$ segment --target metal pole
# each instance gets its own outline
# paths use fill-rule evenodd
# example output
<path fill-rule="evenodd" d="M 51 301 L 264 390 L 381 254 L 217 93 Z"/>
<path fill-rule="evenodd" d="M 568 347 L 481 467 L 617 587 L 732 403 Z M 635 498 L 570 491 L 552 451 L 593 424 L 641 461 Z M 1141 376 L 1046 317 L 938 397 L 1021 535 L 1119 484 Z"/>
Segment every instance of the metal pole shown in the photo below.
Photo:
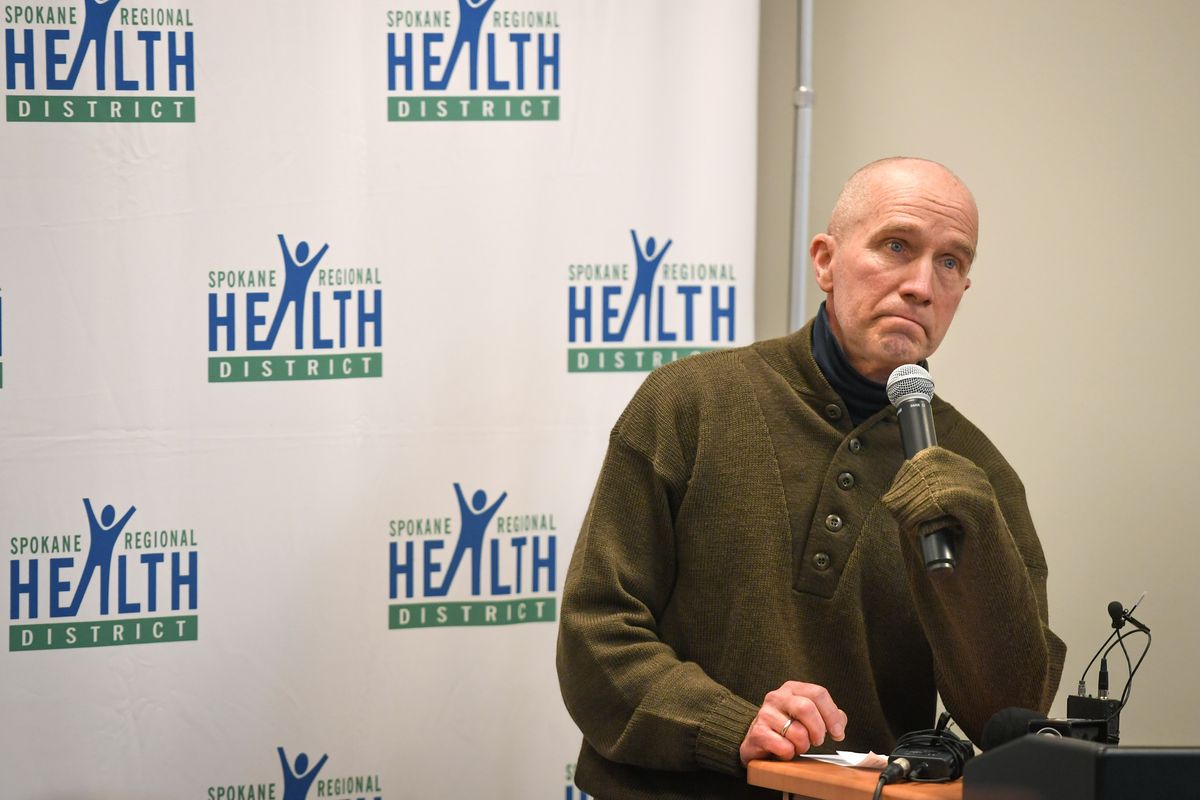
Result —
<path fill-rule="evenodd" d="M 813 94 L 812 83 L 812 0 L 800 0 L 800 11 L 798 18 L 797 86 L 794 97 L 796 110 L 795 161 L 793 199 L 791 284 L 789 316 L 791 330 L 798 329 L 807 319 L 805 290 L 808 272 L 808 226 Z"/>

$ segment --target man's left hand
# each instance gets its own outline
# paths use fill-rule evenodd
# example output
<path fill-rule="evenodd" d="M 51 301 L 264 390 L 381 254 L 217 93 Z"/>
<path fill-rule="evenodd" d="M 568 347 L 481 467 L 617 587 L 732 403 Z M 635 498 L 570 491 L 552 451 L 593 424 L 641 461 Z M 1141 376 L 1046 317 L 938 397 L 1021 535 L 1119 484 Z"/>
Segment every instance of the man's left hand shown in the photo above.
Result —
<path fill-rule="evenodd" d="M 834 702 L 828 691 L 820 685 L 789 680 L 779 688 L 767 694 L 740 747 L 740 758 L 744 767 L 753 759 L 774 756 L 783 760 L 789 760 L 824 742 L 827 733 L 836 741 L 843 740 L 848 717 Z"/>

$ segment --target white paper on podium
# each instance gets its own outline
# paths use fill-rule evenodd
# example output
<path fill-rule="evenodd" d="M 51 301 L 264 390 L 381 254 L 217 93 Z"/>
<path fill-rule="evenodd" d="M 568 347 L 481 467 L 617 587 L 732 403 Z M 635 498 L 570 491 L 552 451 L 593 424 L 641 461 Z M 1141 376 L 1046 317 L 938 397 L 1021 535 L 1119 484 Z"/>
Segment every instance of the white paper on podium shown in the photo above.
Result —
<path fill-rule="evenodd" d="M 872 752 L 863 753 L 838 750 L 836 755 L 822 754 L 805 754 L 798 757 L 807 758 L 837 765 L 860 768 L 881 769 L 887 765 L 887 758 Z"/>

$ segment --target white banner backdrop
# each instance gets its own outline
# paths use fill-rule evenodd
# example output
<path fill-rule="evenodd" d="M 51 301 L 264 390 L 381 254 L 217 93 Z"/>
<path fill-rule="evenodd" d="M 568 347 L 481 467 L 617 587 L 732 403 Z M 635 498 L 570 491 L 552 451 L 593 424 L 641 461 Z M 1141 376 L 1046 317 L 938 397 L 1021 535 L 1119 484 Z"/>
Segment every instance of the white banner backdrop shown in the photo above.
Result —
<path fill-rule="evenodd" d="M 748 343 L 752 330 L 757 5 L 731 1 L 467 0 L 403 4 L 294 2 L 141 4 L 67 0 L 43 5 L 4 4 L 5 117 L 0 124 L 0 531 L 8 555 L 0 586 L 9 614 L 0 697 L 0 769 L 6 798 L 578 798 L 568 779 L 580 739 L 559 698 L 553 658 L 561 584 L 612 423 L 650 367 L 704 349 Z"/>

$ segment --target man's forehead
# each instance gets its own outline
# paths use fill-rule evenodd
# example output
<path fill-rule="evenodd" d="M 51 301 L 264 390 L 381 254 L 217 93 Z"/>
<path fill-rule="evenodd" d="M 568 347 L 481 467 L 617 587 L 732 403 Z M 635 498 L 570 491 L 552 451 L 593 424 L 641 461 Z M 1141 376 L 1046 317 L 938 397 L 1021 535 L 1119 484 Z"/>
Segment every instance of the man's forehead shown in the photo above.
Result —
<path fill-rule="evenodd" d="M 866 222 L 886 204 L 901 208 L 905 203 L 918 203 L 928 212 L 957 218 L 964 234 L 974 242 L 978 231 L 978 215 L 973 196 L 963 182 L 947 168 L 936 162 L 911 157 L 892 157 L 870 163 L 854 173 L 843 188 L 831 216 L 828 232 L 836 236 L 846 235 Z"/>
<path fill-rule="evenodd" d="M 967 207 L 973 211 L 975 207 L 974 199 L 969 189 L 949 170 L 933 162 L 912 160 L 891 162 L 879 165 L 864 176 L 869 189 L 866 196 L 884 197 L 899 194 L 908 194 L 928 198 L 936 202 Z"/>
<path fill-rule="evenodd" d="M 862 199 L 864 214 L 857 220 L 872 228 L 888 225 L 916 227 L 925 223 L 955 231 L 970 241 L 972 250 L 978 234 L 978 214 L 973 197 L 967 187 L 951 173 L 938 165 L 919 161 L 920 167 L 896 166 L 889 170 L 880 169 L 878 175 L 873 177 Z"/>

